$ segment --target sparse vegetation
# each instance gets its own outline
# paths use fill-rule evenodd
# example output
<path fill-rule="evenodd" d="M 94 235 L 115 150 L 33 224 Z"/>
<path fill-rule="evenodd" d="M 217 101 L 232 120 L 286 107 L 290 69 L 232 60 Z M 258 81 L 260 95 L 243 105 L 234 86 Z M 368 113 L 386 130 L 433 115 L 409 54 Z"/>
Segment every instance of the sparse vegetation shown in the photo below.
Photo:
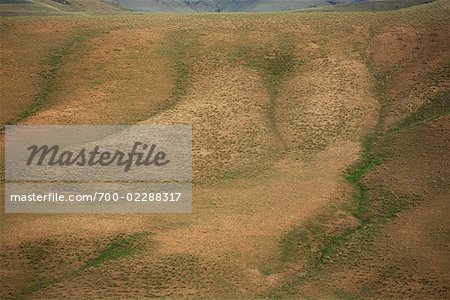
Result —
<path fill-rule="evenodd" d="M 384 12 L 303 12 L 252 14 L 147 14 L 85 15 L 71 2 L 72 12 L 62 16 L 2 17 L 2 84 L 0 88 L 5 123 L 30 124 L 192 124 L 193 136 L 194 211 L 190 215 L 1 215 L 2 248 L 0 262 L 2 273 L 0 299 L 27 298 L 299 298 L 354 299 L 377 298 L 448 298 L 447 244 L 450 172 L 448 163 L 450 102 L 448 2 L 440 0 L 426 5 Z M 106 2 L 99 9 L 113 9 Z"/>
<path fill-rule="evenodd" d="M 83 270 L 94 267 L 97 267 L 105 263 L 119 259 L 122 259 L 134 254 L 139 253 L 142 249 L 135 246 L 136 240 L 143 234 L 135 234 L 131 236 L 123 238 L 119 238 L 111 243 L 104 249 L 100 252 L 99 256 L 87 261 L 84 265 L 80 270 Z"/>
<path fill-rule="evenodd" d="M 9 124 L 15 124 L 33 115 L 47 105 L 57 88 L 58 79 L 60 70 L 66 58 L 76 47 L 80 47 L 86 37 L 84 34 L 82 36 L 73 38 L 66 44 L 54 50 L 42 63 L 43 67 L 42 66 L 43 71 L 39 75 L 42 82 L 42 87 L 36 96 L 35 99 L 30 106 L 22 111 L 15 120 L 6 122 Z"/>

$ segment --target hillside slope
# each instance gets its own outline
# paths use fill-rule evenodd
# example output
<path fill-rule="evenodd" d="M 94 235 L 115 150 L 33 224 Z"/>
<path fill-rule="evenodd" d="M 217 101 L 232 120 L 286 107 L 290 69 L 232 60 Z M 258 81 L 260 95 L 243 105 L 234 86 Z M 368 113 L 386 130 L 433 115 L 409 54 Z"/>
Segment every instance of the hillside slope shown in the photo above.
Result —
<path fill-rule="evenodd" d="M 270 297 L 301 298 L 418 298 L 446 299 L 450 298 L 448 200 L 450 181 L 449 149 L 450 145 L 450 60 L 450 1 L 442 1 L 390 12 L 305 12 L 262 14 L 170 14 L 70 15 L 46 17 L 2 17 L 0 92 L 3 124 L 191 124 L 193 129 L 193 213 L 173 215 L 50 215 L 4 214 L 4 167 L 1 176 L 1 249 L 0 253 L 1 299 L 122 298 L 261 298 Z"/>

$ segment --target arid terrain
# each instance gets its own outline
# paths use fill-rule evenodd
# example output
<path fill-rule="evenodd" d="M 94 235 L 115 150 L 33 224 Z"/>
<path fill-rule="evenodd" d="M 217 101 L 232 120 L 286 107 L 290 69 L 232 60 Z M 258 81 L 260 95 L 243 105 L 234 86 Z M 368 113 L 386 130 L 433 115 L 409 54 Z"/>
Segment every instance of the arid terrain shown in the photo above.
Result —
<path fill-rule="evenodd" d="M 59 13 L 51 16 L 1 16 L 1 60 L 0 95 L 2 124 L 192 124 L 193 133 L 193 212 L 189 214 L 4 214 L 4 162 L 2 158 L 1 212 L 0 299 L 112 299 L 165 298 L 414 299 L 450 299 L 450 45 L 450 1 L 440 0 L 399 10 L 371 11 L 360 10 L 256 13 L 102 14 Z M 90 1 L 90 5 L 108 5 L 108 11 L 117 7 L 104 2 Z"/>

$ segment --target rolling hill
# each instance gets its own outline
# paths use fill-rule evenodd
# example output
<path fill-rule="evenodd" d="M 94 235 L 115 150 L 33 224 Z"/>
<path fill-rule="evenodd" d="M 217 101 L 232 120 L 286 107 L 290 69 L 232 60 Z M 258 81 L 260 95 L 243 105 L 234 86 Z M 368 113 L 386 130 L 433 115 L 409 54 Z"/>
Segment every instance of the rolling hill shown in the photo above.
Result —
<path fill-rule="evenodd" d="M 287 13 L 129 13 L 108 3 L 86 2 L 56 15 L 1 16 L 1 55 L 0 92 L 2 124 L 191 124 L 193 131 L 193 212 L 189 214 L 4 214 L 5 162 L 0 159 L 0 231 L 0 299 L 114 299 L 173 298 L 244 299 L 450 299 L 449 219 L 450 167 L 450 1 L 440 0 L 431 3 L 387 11 L 295 11 Z M 197 10 L 196 6 L 172 6 L 174 10 Z M 4 158 L 4 131 L 2 127 L 0 154 Z M 93 15 L 82 9 L 88 7 L 99 11 Z M 202 2 L 203 11 L 213 2 Z"/>

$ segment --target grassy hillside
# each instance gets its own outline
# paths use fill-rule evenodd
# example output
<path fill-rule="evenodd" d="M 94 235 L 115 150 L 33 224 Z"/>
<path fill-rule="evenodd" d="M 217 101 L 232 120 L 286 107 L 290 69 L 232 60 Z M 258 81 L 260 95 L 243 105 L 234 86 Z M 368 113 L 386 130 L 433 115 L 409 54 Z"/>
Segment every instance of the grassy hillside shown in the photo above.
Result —
<path fill-rule="evenodd" d="M 0 299 L 121 298 L 328 298 L 332 299 L 387 298 L 446 299 L 450 297 L 448 200 L 450 181 L 449 153 L 450 143 L 450 32 L 449 1 L 441 1 L 387 12 L 306 12 L 251 14 L 147 14 L 34 16 L 1 18 L 1 61 L 0 90 L 2 124 L 191 124 L 193 129 L 193 214 L 170 215 L 53 215 L 1 214 Z M 4 208 L 4 170 L 2 162 L 1 208 Z"/>

